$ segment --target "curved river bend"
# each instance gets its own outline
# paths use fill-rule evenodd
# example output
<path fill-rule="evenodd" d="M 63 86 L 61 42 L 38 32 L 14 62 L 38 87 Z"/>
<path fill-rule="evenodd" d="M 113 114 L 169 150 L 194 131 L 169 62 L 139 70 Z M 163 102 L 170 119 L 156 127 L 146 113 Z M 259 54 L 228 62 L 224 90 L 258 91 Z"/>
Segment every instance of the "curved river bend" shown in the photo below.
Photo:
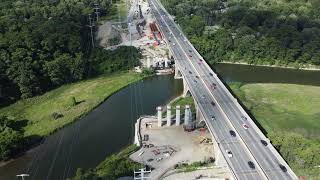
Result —
<path fill-rule="evenodd" d="M 182 80 L 174 80 L 172 76 L 157 76 L 139 82 L 129 86 L 116 93 L 109 98 L 85 117 L 48 137 L 42 145 L 15 160 L 0 168 L 0 180 L 13 180 L 17 179 L 16 174 L 23 173 L 29 173 L 32 180 L 61 180 L 74 175 L 77 167 L 86 168 L 94 167 L 102 161 L 109 155 L 116 152 L 133 141 L 133 124 L 140 115 L 146 115 L 154 114 L 156 106 L 165 104 L 182 93 Z M 246 82 L 251 83 L 255 82 L 262 83 L 288 83 L 314 85 L 320 86 L 320 71 L 303 71 L 287 69 L 225 64 L 220 64 L 215 66 L 216 70 L 226 82 L 235 81 Z"/>

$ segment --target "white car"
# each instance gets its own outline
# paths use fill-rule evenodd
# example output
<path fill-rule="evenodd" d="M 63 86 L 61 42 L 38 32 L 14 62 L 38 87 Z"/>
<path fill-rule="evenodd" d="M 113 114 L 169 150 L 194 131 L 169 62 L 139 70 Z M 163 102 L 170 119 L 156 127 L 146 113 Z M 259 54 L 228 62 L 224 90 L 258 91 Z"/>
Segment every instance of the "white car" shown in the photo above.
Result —
<path fill-rule="evenodd" d="M 233 155 L 231 151 L 230 150 L 226 150 L 226 152 L 229 158 L 230 156 L 230 158 L 233 157 Z"/>
<path fill-rule="evenodd" d="M 173 43 L 173 46 L 175 46 L 175 43 Z"/>

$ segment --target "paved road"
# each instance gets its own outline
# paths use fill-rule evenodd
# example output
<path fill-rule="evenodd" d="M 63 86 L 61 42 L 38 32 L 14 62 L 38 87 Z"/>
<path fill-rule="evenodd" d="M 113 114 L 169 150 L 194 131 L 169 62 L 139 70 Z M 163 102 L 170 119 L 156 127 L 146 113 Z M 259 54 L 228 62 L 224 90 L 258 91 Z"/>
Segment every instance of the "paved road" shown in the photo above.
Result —
<path fill-rule="evenodd" d="M 179 68 L 200 110 L 204 117 L 209 129 L 218 143 L 221 151 L 232 171 L 236 179 L 268 179 L 275 180 L 298 179 L 294 173 L 260 130 L 220 80 L 186 38 L 160 3 L 156 0 L 149 0 L 149 4 L 161 30 L 168 43 L 171 50 L 176 60 L 176 64 Z M 230 150 L 234 156 L 228 157 L 226 150 Z M 230 130 L 235 131 L 236 137 L 231 136 Z M 249 167 L 250 160 L 255 168 Z M 248 129 L 243 128 L 244 124 L 248 125 Z M 268 144 L 264 145 L 260 140 L 264 141 Z"/>

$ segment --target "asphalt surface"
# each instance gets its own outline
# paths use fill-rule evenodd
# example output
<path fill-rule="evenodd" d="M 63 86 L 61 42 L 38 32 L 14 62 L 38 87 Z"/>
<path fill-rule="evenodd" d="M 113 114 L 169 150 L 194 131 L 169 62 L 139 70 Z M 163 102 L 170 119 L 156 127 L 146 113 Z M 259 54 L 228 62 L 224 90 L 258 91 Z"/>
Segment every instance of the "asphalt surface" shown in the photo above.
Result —
<path fill-rule="evenodd" d="M 207 125 L 214 138 L 215 138 L 223 155 L 232 171 L 236 179 L 268 179 L 275 180 L 298 179 L 291 169 L 256 125 L 231 94 L 229 91 L 207 64 L 200 55 L 194 48 L 160 3 L 156 0 L 149 0 L 149 4 L 161 30 L 175 58 L 175 62 L 189 87 L 191 93 L 205 119 Z M 235 131 L 236 137 L 231 136 L 230 130 Z M 228 150 L 232 152 L 232 157 L 229 157 L 226 151 Z M 264 145 L 261 140 L 267 141 L 267 145 Z M 248 127 L 247 129 L 243 128 L 245 123 Z M 254 167 L 249 166 L 250 160 Z"/>

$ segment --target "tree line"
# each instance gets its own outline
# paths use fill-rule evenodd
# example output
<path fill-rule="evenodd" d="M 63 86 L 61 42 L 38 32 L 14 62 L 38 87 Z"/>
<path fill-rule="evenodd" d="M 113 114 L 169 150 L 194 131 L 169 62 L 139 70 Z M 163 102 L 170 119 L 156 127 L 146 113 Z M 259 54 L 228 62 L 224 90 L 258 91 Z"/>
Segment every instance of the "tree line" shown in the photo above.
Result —
<path fill-rule="evenodd" d="M 99 48 L 91 49 L 90 36 L 88 25 L 88 13 L 94 17 L 93 8 L 93 1 L 89 0 L 54 0 L 50 1 L 36 0 L 29 1 L 11 0 L 3 0 L 0 4 L 0 106 L 6 105 L 15 101 L 21 98 L 27 98 L 41 94 L 53 88 L 60 86 L 64 84 L 73 82 L 97 75 L 97 73 L 112 72 L 122 69 L 127 69 L 129 64 L 128 59 L 130 52 L 130 57 L 137 58 L 140 54 L 136 49 L 129 47 L 123 47 L 118 50 L 112 51 L 105 51 Z M 109 0 L 99 0 L 100 16 L 108 16 L 116 13 L 115 8 Z M 133 59 L 131 63 L 137 63 L 137 59 Z"/>
<path fill-rule="evenodd" d="M 315 65 L 320 65 L 320 1 L 314 0 L 279 0 L 278 3 L 272 3 L 268 0 L 204 0 L 162 0 L 162 2 L 172 15 L 194 45 L 211 65 L 217 62 L 227 61 L 236 62 L 246 62 L 250 64 L 289 65 L 296 65 L 296 66 L 308 64 Z"/>

